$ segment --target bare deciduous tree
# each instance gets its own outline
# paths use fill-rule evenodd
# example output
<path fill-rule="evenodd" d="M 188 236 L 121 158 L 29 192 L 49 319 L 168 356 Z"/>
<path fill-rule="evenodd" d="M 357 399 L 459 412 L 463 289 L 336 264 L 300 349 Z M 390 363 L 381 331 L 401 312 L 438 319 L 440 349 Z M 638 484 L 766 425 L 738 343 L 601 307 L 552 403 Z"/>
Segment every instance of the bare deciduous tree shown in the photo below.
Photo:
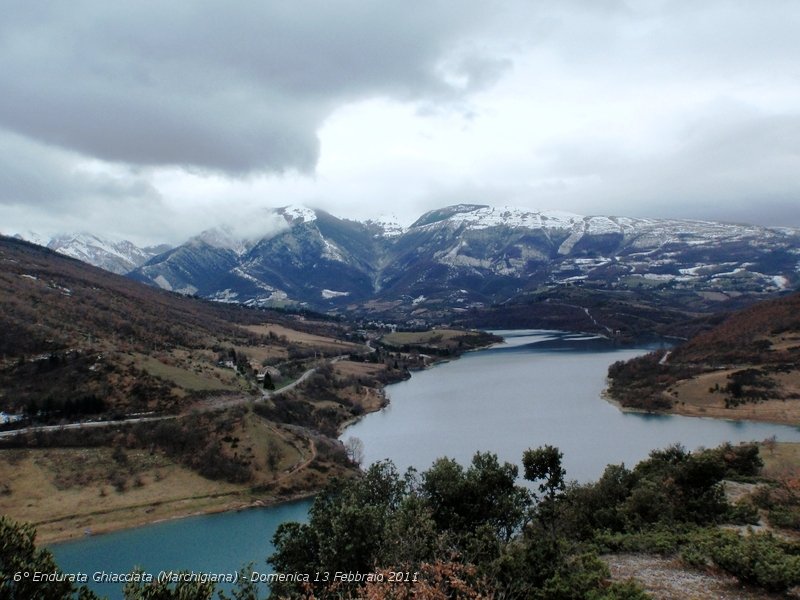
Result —
<path fill-rule="evenodd" d="M 364 459 L 364 445 L 361 439 L 353 436 L 348 438 L 344 443 L 346 455 L 349 461 L 354 464 L 360 467 Z"/>

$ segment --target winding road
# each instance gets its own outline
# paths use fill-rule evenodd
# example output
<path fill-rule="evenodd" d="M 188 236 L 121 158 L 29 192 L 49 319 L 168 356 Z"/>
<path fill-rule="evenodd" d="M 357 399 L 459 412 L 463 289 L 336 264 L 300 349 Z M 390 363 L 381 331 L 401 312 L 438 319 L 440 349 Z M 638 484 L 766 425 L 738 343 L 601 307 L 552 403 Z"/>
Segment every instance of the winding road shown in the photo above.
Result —
<path fill-rule="evenodd" d="M 152 422 L 181 418 L 189 414 L 200 412 L 210 412 L 247 404 L 254 401 L 252 397 L 244 396 L 233 398 L 213 398 L 207 405 L 193 406 L 189 413 L 174 415 L 163 415 L 148 417 L 137 417 L 118 420 L 77 422 L 55 425 L 34 426 L 0 432 L 0 439 L 37 432 L 49 432 L 78 429 L 117 426 L 125 424 Z M 304 382 L 316 372 L 317 367 L 312 367 L 304 372 L 298 379 L 276 390 L 263 390 L 259 401 L 264 401 L 292 390 Z M 348 355 L 341 355 L 328 360 L 331 365 L 345 359 Z"/>

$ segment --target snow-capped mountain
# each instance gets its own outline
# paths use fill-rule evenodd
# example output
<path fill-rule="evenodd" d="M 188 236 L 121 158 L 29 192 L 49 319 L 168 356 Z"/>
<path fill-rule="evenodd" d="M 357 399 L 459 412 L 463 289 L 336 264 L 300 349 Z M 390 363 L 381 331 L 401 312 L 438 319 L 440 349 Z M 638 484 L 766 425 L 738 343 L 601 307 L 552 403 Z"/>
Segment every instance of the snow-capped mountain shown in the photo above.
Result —
<path fill-rule="evenodd" d="M 583 286 L 606 289 L 686 290 L 702 295 L 775 292 L 796 287 L 800 278 L 800 234 L 797 230 L 693 221 L 579 215 L 560 211 L 531 211 L 517 208 L 462 204 L 428 212 L 406 229 L 388 217 L 363 223 L 341 219 L 322 211 L 292 205 L 275 211 L 287 226 L 246 242 L 229 231 L 206 232 L 140 267 L 130 275 L 167 289 L 197 294 L 217 300 L 257 304 L 298 301 L 321 309 L 339 306 L 392 306 L 418 312 L 445 307 L 454 310 L 500 302 L 543 286 Z"/>
<path fill-rule="evenodd" d="M 364 222 L 365 225 L 375 230 L 374 237 L 394 238 L 405 234 L 406 228 L 402 226 L 394 215 L 382 215 L 377 218 L 368 220 Z"/>
<path fill-rule="evenodd" d="M 129 275 L 134 278 L 171 290 L 200 295 L 221 301 L 254 304 L 271 304 L 284 301 L 306 302 L 313 305 L 326 304 L 330 300 L 359 301 L 371 296 L 378 262 L 385 250 L 382 236 L 374 237 L 374 229 L 362 223 L 340 219 L 322 211 L 296 206 L 287 206 L 274 211 L 287 223 L 284 228 L 272 229 L 261 238 L 237 243 L 223 231 L 205 232 L 171 251 L 153 259 Z"/>
<path fill-rule="evenodd" d="M 425 214 L 411 226 L 393 247 L 393 258 L 379 279 L 379 289 L 397 298 L 402 294 L 415 299 L 420 296 L 456 304 L 476 302 L 501 302 L 515 294 L 541 286 L 580 285 L 609 288 L 654 287 L 691 289 L 701 292 L 777 291 L 798 285 L 800 231 L 776 230 L 761 227 L 710 222 L 578 215 L 561 212 L 540 212 L 472 205 L 457 205 Z"/>
<path fill-rule="evenodd" d="M 140 247 L 126 240 L 114 241 L 88 233 L 64 234 L 49 238 L 33 232 L 28 232 L 14 236 L 20 239 L 44 246 L 59 253 L 82 261 L 118 274 L 125 274 L 143 264 L 152 257 L 169 249 L 168 245 Z"/>
<path fill-rule="evenodd" d="M 281 215 L 291 225 L 314 222 L 317 218 L 317 213 L 312 209 L 298 205 L 290 205 L 277 209 L 277 214 Z"/>

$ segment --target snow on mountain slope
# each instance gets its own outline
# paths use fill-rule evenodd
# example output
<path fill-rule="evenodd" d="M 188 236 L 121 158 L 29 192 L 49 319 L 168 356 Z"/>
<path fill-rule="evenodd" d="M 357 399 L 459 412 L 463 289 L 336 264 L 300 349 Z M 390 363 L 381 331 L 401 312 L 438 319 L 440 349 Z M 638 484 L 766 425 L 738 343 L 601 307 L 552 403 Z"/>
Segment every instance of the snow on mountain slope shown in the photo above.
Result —
<path fill-rule="evenodd" d="M 17 237 L 46 247 L 59 253 L 93 265 L 118 274 L 125 274 L 140 266 L 157 254 L 166 250 L 168 246 L 163 245 L 146 248 L 142 248 L 126 240 L 115 241 L 92 234 L 86 233 L 62 234 L 51 238 L 30 232 L 23 234 L 18 234 Z"/>
<path fill-rule="evenodd" d="M 557 211 L 530 211 L 518 208 L 462 204 L 431 211 L 420 217 L 394 245 L 392 259 L 381 273 L 377 287 L 385 300 L 424 295 L 432 302 L 448 301 L 450 288 L 456 285 L 474 292 L 473 297 L 497 303 L 525 289 L 545 285 L 584 285 L 617 288 L 669 286 L 706 293 L 722 290 L 753 293 L 779 291 L 797 283 L 797 250 L 800 232 L 745 225 L 670 219 L 648 219 L 607 216 L 585 216 Z"/>
<path fill-rule="evenodd" d="M 374 234 L 377 237 L 392 238 L 396 238 L 404 234 L 406 230 L 406 228 L 402 226 L 394 215 L 380 215 L 379 217 L 365 221 L 364 224 L 377 230 L 379 232 Z"/>
<path fill-rule="evenodd" d="M 580 215 L 556 210 L 533 211 L 520 208 L 462 204 L 427 212 L 409 227 L 402 227 L 390 216 L 363 222 L 341 219 L 322 211 L 294 205 L 271 210 L 262 221 L 209 228 L 176 248 L 152 258 L 152 251 L 124 242 L 114 243 L 94 235 L 64 236 L 51 244 L 60 252 L 121 273 L 139 264 L 128 276 L 164 288 L 222 301 L 260 304 L 274 301 L 304 303 L 321 309 L 348 306 L 372 301 L 405 304 L 409 298 L 425 298 L 414 305 L 416 311 L 437 303 L 441 306 L 469 306 L 474 303 L 501 303 L 515 295 L 544 286 L 584 286 L 618 290 L 643 289 L 687 290 L 695 294 L 760 293 L 790 289 L 800 283 L 800 231 L 704 221 Z"/>
<path fill-rule="evenodd" d="M 585 218 L 579 215 L 561 211 L 555 211 L 533 212 L 513 207 L 499 207 L 481 206 L 468 210 L 459 211 L 444 219 L 424 226 L 448 225 L 457 227 L 462 226 L 475 230 L 496 227 L 522 228 L 535 229 L 541 228 L 550 229 L 569 229 Z"/>

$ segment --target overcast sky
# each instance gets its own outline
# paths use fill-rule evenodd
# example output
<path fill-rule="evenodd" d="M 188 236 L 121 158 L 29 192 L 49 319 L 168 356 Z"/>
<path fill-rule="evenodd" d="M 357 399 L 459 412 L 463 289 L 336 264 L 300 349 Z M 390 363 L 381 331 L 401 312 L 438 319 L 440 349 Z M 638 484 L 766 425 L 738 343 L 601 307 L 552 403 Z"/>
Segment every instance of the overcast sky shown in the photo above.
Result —
<path fill-rule="evenodd" d="M 215 223 L 239 223 L 258 230 L 265 208 L 297 203 L 322 208 L 338 216 L 361 219 L 392 213 L 406 225 L 426 210 L 460 202 L 565 210 L 585 214 L 694 218 L 800 227 L 800 3 L 793 0 L 738 1 L 478 0 L 401 2 L 353 0 L 214 2 L 210 0 L 36 2 L 7 0 L 0 27 L 0 231 L 89 231 L 140 242 L 179 241 Z"/>

